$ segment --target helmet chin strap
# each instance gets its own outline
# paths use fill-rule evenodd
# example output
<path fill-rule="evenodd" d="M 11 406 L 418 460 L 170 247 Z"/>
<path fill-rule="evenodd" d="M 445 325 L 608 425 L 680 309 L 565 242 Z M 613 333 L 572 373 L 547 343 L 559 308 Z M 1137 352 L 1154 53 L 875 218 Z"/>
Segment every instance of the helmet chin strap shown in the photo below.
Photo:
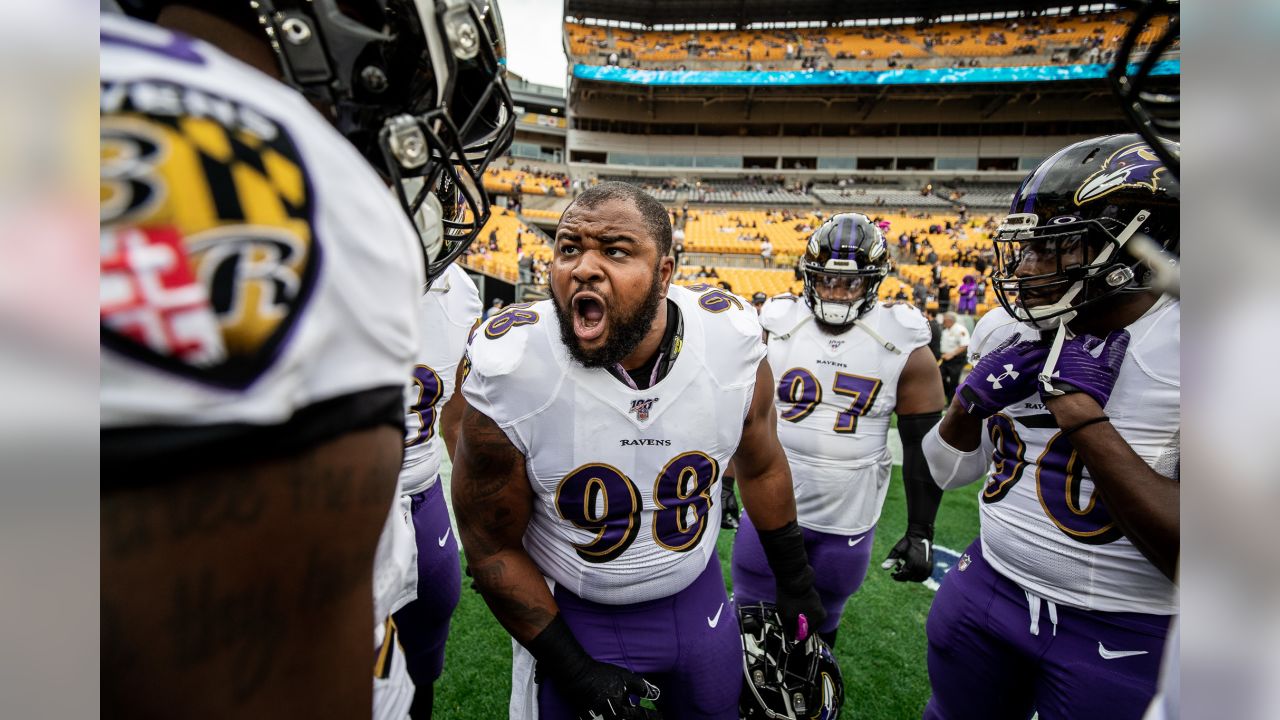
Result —
<path fill-rule="evenodd" d="M 1068 324 L 1079 314 L 1072 310 L 1050 319 L 1056 322 L 1057 330 L 1043 369 L 1037 377 L 1045 393 L 1054 396 L 1066 394 L 1052 386 L 1052 380 L 1063 345 L 1074 334 L 1069 331 Z M 1118 251 L 1137 231 L 1151 214 L 1148 210 L 1140 210 L 1126 227 L 1115 239 L 1115 244 L 1105 247 L 1095 262 L 1102 263 L 1109 259 L 1113 250 Z M 1083 288 L 1084 281 L 1080 280 L 1073 284 L 1060 300 L 1047 308 L 1051 313 L 1070 307 L 1070 303 Z"/>

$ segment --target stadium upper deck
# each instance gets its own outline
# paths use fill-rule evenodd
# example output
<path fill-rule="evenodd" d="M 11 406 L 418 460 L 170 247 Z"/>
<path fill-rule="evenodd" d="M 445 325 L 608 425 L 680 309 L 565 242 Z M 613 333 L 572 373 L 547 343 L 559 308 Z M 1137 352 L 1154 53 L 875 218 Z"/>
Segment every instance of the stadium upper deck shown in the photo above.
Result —
<path fill-rule="evenodd" d="M 565 23 L 566 46 L 574 63 L 607 64 L 648 69 L 719 69 L 790 70 L 819 69 L 853 70 L 894 68 L 1089 63 L 1109 62 L 1133 14 L 1113 11 L 1079 15 L 1002 18 L 998 20 L 876 25 L 846 25 L 818 28 L 755 28 L 737 29 L 645 30 L 570 22 Z M 1140 37 L 1141 44 L 1150 44 L 1162 30 L 1167 19 L 1158 18 Z"/>

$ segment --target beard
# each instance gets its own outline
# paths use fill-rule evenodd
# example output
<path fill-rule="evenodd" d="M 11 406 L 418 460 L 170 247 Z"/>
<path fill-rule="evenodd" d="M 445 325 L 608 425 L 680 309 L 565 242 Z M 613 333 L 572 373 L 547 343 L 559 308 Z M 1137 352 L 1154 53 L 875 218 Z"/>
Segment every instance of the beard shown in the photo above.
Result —
<path fill-rule="evenodd" d="M 606 341 L 600 348 L 589 351 L 582 348 L 574 331 L 573 307 L 569 298 L 564 299 L 569 303 L 569 310 L 562 307 L 561 298 L 552 297 L 562 340 L 574 360 L 588 368 L 613 366 L 632 353 L 650 331 L 662 298 L 660 292 L 660 272 L 655 272 L 652 284 L 645 297 L 634 307 L 625 312 L 622 308 L 606 306 L 606 317 L 609 323 Z M 591 285 L 581 286 L 576 290 L 591 290 L 598 293 Z"/>

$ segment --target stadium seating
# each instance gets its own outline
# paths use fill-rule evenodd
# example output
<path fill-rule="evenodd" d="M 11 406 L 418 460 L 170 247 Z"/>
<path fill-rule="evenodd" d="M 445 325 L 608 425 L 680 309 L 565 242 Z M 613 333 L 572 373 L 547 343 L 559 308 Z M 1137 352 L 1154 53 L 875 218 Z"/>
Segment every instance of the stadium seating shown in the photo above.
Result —
<path fill-rule="evenodd" d="M 617 53 L 621 65 L 631 60 L 671 68 L 692 62 L 709 62 L 765 64 L 772 69 L 794 69 L 805 58 L 815 59 L 820 67 L 829 63 L 845 68 L 858 61 L 899 61 L 933 66 L 978 59 L 983 65 L 1000 64 L 1038 65 L 1056 61 L 1055 52 L 1076 48 L 1082 62 L 1099 62 L 1103 53 L 1116 49 L 1132 14 L 1125 11 L 1078 16 L 1045 16 L 1033 18 L 909 25 L 815 28 L 676 31 L 644 31 L 566 23 L 565 32 L 572 55 L 587 60 Z M 1158 17 L 1139 38 L 1140 46 L 1154 42 L 1168 21 Z M 1087 54 L 1096 47 L 1097 57 Z"/>
<path fill-rule="evenodd" d="M 494 208 L 489 220 L 482 229 L 467 255 L 461 261 L 464 266 L 512 282 L 518 279 L 518 256 L 515 248 L 517 233 L 521 234 L 523 251 L 531 254 L 536 260 L 547 262 L 551 259 L 552 247 L 545 242 L 546 235 L 526 225 L 510 210 L 503 208 Z M 496 231 L 499 249 L 491 252 L 487 249 L 490 233 Z"/>
<path fill-rule="evenodd" d="M 563 178 L 546 175 L 541 177 L 517 170 L 502 168 L 492 167 L 484 173 L 484 188 L 490 192 L 501 193 L 519 192 L 528 194 L 551 195 L 562 197 L 566 195 Z"/>

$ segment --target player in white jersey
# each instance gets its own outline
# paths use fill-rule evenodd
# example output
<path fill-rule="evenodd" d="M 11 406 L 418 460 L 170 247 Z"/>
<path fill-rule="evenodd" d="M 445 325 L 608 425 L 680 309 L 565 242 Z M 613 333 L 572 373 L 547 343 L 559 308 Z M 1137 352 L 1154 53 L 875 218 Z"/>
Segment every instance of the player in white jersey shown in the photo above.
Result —
<path fill-rule="evenodd" d="M 405 602 L 397 603 L 394 620 L 416 690 L 410 714 L 413 718 L 429 718 L 432 714 L 433 684 L 442 672 L 450 619 L 461 594 L 461 577 L 458 542 L 451 526 L 440 476 L 441 461 L 447 451 L 452 457 L 463 400 L 455 391 L 456 375 L 466 348 L 469 331 L 475 326 L 483 310 L 478 290 L 466 272 L 454 264 L 422 295 L 418 320 L 424 341 L 420 345 L 411 382 L 407 385 L 405 455 L 400 477 L 402 514 L 417 543 L 408 547 L 415 568 L 403 590 Z"/>
<path fill-rule="evenodd" d="M 473 336 L 461 390 L 467 400 L 452 484 L 454 505 L 470 573 L 496 616 L 515 639 L 511 717 L 651 717 L 651 710 L 632 704 L 631 696 L 653 699 L 666 717 L 735 719 L 742 682 L 742 651 L 734 610 L 729 605 L 714 548 L 721 514 L 717 484 L 725 464 L 734 460 L 745 506 L 754 512 L 777 578 L 779 609 L 791 637 L 802 637 L 824 617 L 795 517 L 789 472 L 776 433 L 771 400 L 773 386 L 756 312 L 735 295 L 710 286 L 669 287 L 671 230 L 666 209 L 638 188 L 622 183 L 602 183 L 581 194 L 566 210 L 557 229 L 550 301 L 512 306 L 486 321 Z"/>
<path fill-rule="evenodd" d="M 948 489 L 971 482 L 990 470 L 981 498 L 981 537 L 966 552 L 939 591 L 928 620 L 930 676 L 934 693 L 924 714 L 928 718 L 1026 718 L 1034 709 L 1044 718 L 1088 717 L 1141 718 L 1153 696 L 1170 617 L 1179 611 L 1174 577 L 1179 545 L 1180 302 L 1149 289 L 1154 273 L 1125 248 L 1135 233 L 1144 233 L 1172 255 L 1179 251 L 1179 185 L 1138 135 L 1115 135 L 1069 145 L 1042 163 L 1023 183 L 995 239 L 997 272 L 993 277 L 1003 307 L 986 315 L 976 326 L 970 346 L 974 369 L 961 386 L 943 422 L 926 438 L 925 449 L 935 480 Z"/>
<path fill-rule="evenodd" d="M 761 314 L 773 375 L 778 380 L 774 399 L 780 420 L 778 433 L 791 468 L 799 521 L 817 578 L 816 585 L 827 612 L 826 623 L 816 629 L 833 648 L 845 603 L 861 584 L 868 570 L 875 529 L 889 486 L 893 460 L 887 444 L 891 416 L 896 412 L 904 451 L 903 477 L 908 499 L 908 527 L 886 561 L 897 581 L 921 581 L 931 575 L 933 527 L 941 492 L 931 478 L 921 451 L 921 439 L 938 420 L 945 405 L 939 370 L 928 347 L 930 333 L 922 313 L 906 304 L 882 305 L 876 301 L 877 289 L 888 270 L 889 255 L 881 229 L 862 213 L 838 213 L 827 220 L 811 235 L 803 261 L 804 298 L 784 294 L 768 301 Z M 735 539 L 732 569 L 735 599 L 740 605 L 772 600 L 773 580 L 748 513 Z"/>
<path fill-rule="evenodd" d="M 466 71 L 502 82 L 492 48 L 466 62 L 444 52 L 445 32 L 435 14 L 419 15 L 413 2 L 332 3 L 125 0 L 123 7 L 137 18 L 102 17 L 101 96 L 102 160 L 101 337 L 104 715 L 120 716 L 368 715 L 372 703 L 369 672 L 375 543 L 391 508 L 403 446 L 403 388 L 419 340 L 413 309 L 422 289 L 471 238 L 459 233 L 441 254 L 428 258 L 409 218 L 422 197 L 397 204 L 387 183 L 423 173 L 428 188 L 483 172 L 458 150 L 467 142 L 453 129 L 491 108 L 490 94 L 470 105 L 445 94 Z M 469 4 L 459 10 L 473 26 L 484 22 Z M 488 209 L 468 190 L 477 217 Z"/>

